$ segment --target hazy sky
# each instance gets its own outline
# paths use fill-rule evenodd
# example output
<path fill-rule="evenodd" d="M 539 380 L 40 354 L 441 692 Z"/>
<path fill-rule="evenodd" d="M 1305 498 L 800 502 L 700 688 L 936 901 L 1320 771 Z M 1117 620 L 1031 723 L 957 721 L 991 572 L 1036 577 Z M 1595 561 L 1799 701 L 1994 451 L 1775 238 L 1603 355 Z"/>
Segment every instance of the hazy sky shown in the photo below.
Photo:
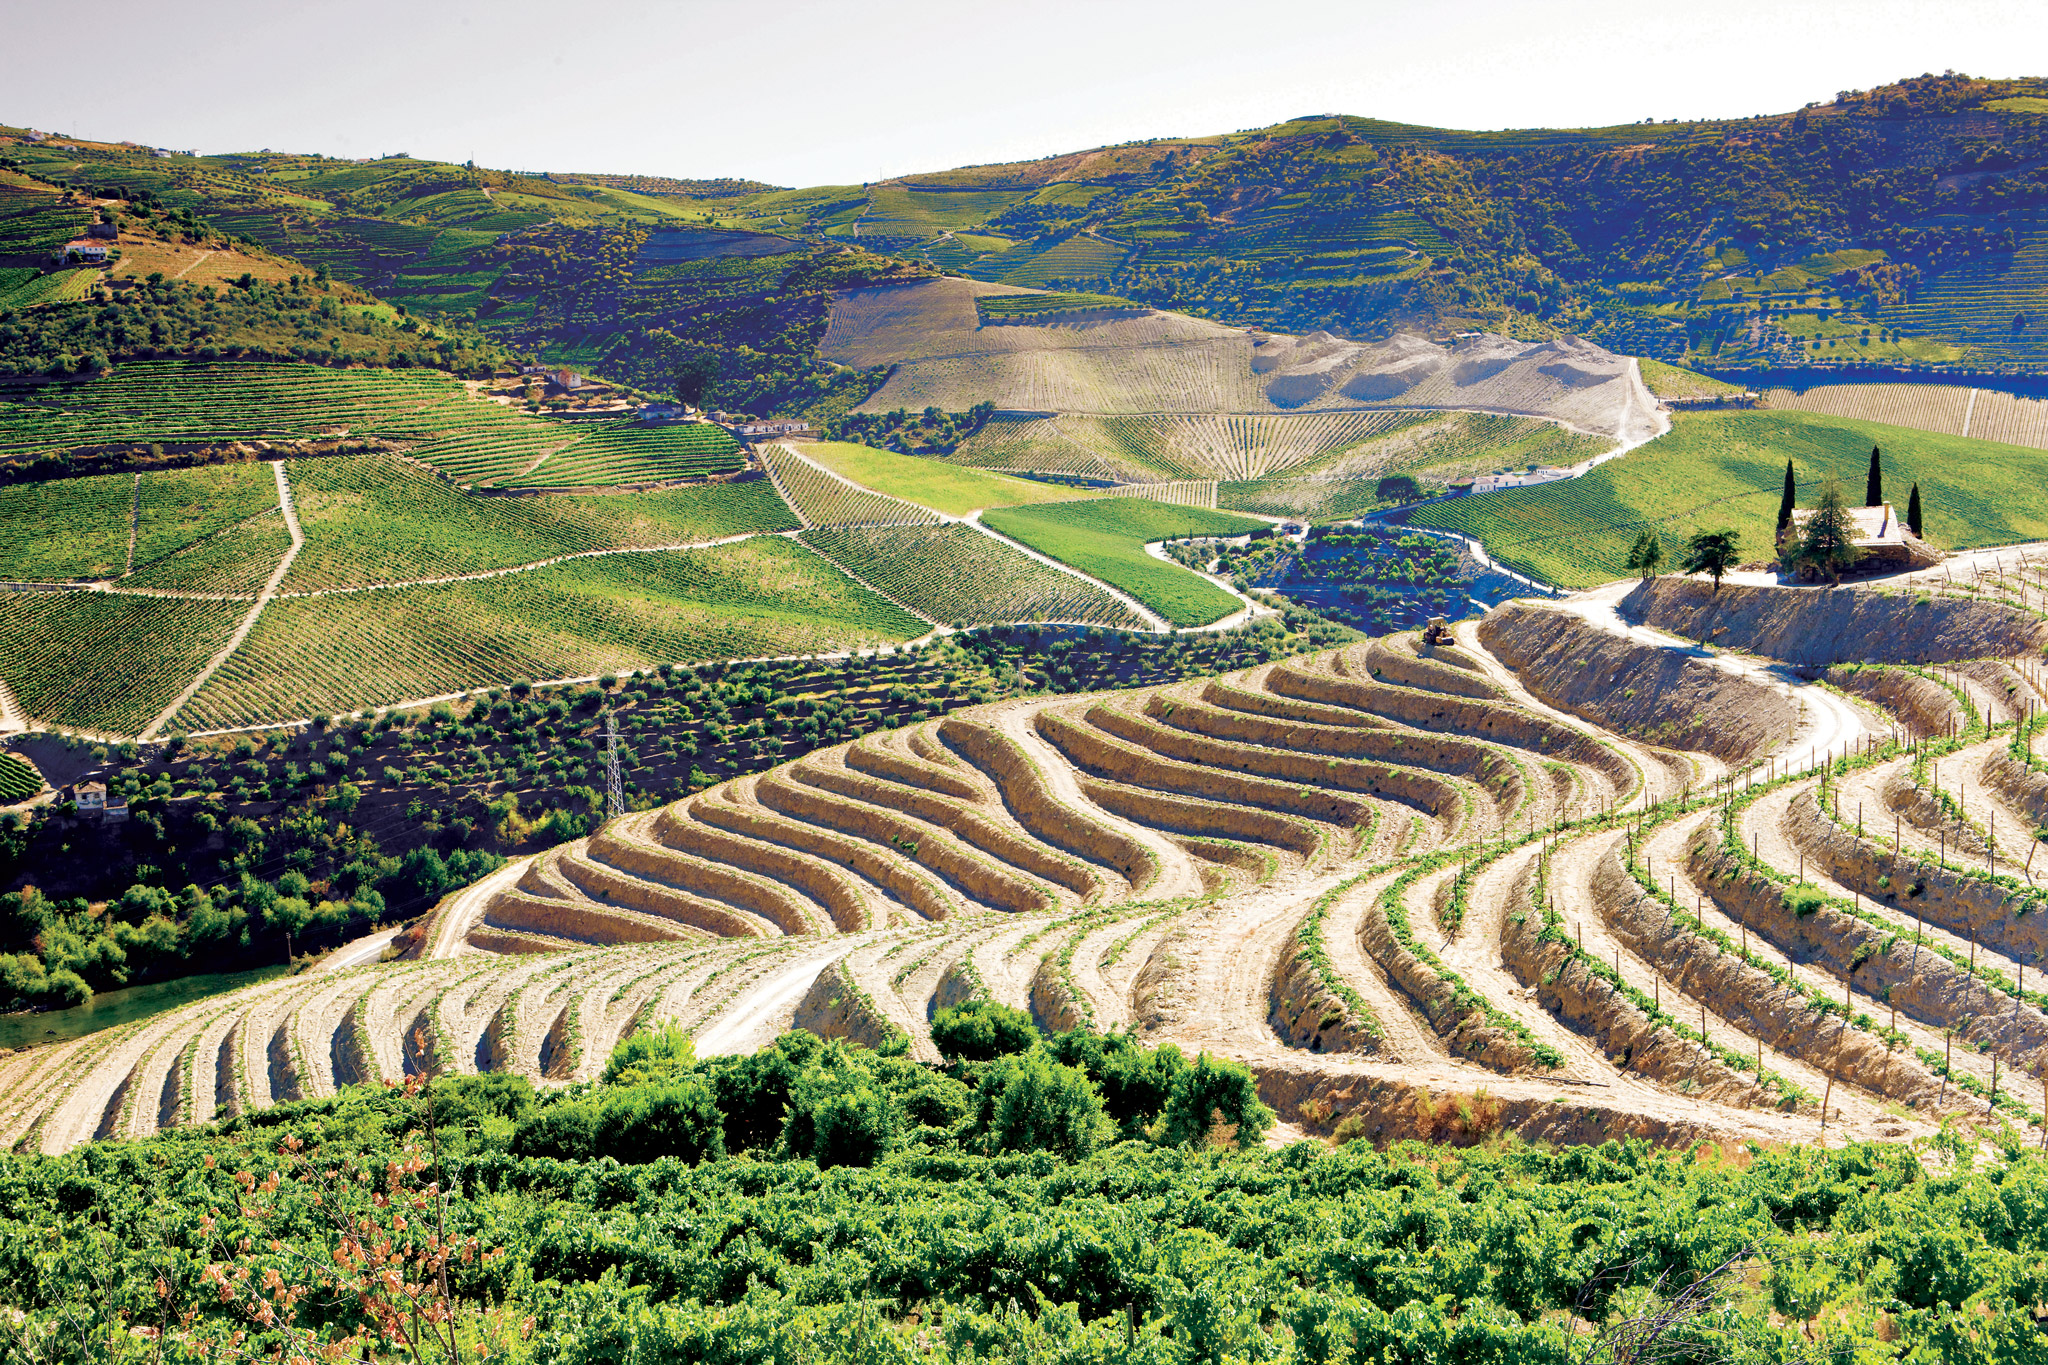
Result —
<path fill-rule="evenodd" d="M 502 168 L 749 177 L 782 184 L 846 183 L 1152 137 L 1234 131 L 1312 113 L 1342 112 L 1462 128 L 1570 126 L 1775 112 L 1907 75 L 1952 69 L 1993 76 L 2048 75 L 2048 30 L 2037 1 L 1819 0 L 1515 0 L 1244 0 L 982 2 L 689 0 L 683 3 L 492 3 L 101 0 L 91 7 L 92 47 L 74 59 L 10 63 L 0 93 L 0 120 L 83 136 L 222 151 L 274 148 L 360 156 L 399 151 Z M 42 11 L 15 0 L 24 23 Z"/>

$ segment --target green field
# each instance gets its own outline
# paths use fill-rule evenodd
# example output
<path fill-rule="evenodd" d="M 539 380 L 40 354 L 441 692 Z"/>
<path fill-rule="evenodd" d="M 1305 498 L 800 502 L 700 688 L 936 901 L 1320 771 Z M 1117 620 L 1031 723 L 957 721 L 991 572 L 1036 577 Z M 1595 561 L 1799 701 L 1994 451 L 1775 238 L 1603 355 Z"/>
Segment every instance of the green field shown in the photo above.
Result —
<path fill-rule="evenodd" d="M 507 487 L 570 487 L 648 483 L 728 473 L 741 469 L 745 461 L 736 442 L 724 429 L 705 423 L 647 425 L 627 422 L 603 425 L 553 453 L 527 472 L 499 478 L 496 482 Z"/>
<path fill-rule="evenodd" d="M 1138 498 L 1112 498 L 1036 507 L 1003 509 L 985 514 L 982 520 L 993 529 L 1129 593 L 1175 626 L 1203 626 L 1229 615 L 1241 606 L 1235 597 L 1185 569 L 1146 554 L 1147 542 L 1196 536 L 1234 536 L 1265 527 L 1265 523 L 1227 513 L 1161 504 Z"/>
<path fill-rule="evenodd" d="M 1575 480 L 1428 505 L 1411 514 L 1411 522 L 1475 534 L 1499 562 L 1544 581 L 1575 589 L 1623 576 L 1628 547 L 1645 528 L 1659 533 L 1669 562 L 1678 543 L 1696 530 L 1732 528 L 1740 532 L 1745 561 L 1772 559 L 1772 542 L 1785 462 L 1792 460 L 1802 503 L 1815 495 L 1826 474 L 1838 476 L 1852 501 L 1859 501 L 1872 446 L 1883 448 L 1886 495 L 1902 510 L 1911 483 L 1921 486 L 1928 540 L 1943 549 L 2006 543 L 2048 537 L 2048 501 L 2041 498 L 2041 452 L 2014 446 L 1807 413 L 1768 411 L 1675 414 L 1672 432 Z"/>
<path fill-rule="evenodd" d="M 761 448 L 761 457 L 789 505 L 811 526 L 929 524 L 941 520 L 937 512 L 926 506 L 852 486 L 791 451 L 795 448 L 770 444 Z"/>
<path fill-rule="evenodd" d="M 5 660 L 5 680 L 23 712 L 37 722 L 114 734 L 138 734 L 192 680 L 249 609 L 247 602 L 179 599 L 86 592 L 0 593 L 0 658 Z"/>
<path fill-rule="evenodd" d="M 278 508 L 276 477 L 268 462 L 251 462 L 144 473 L 137 489 L 134 564 L 137 569 L 236 524 Z"/>
<path fill-rule="evenodd" d="M 179 550 L 139 566 L 120 581 L 120 587 L 171 589 L 186 591 L 247 594 L 259 593 L 288 549 L 291 539 L 280 509 L 229 526 Z"/>
<path fill-rule="evenodd" d="M 589 550 L 656 547 L 698 543 L 728 536 L 793 528 L 796 523 L 766 480 L 715 484 L 628 495 L 493 497 L 470 495 L 403 461 L 386 455 L 291 461 L 287 467 L 306 541 L 283 587 L 288 592 L 450 576 L 526 564 Z"/>
<path fill-rule="evenodd" d="M 960 627 L 988 623 L 1072 621 L 1123 628 L 1143 628 L 1143 620 L 1098 586 L 1046 565 L 1004 543 L 961 523 L 933 526 L 813 528 L 799 538 L 888 595 L 932 619 Z"/>
<path fill-rule="evenodd" d="M 925 633 L 926 624 L 855 583 L 818 556 L 783 538 L 766 537 L 711 549 L 591 557 L 528 572 L 444 585 L 273 600 L 247 640 L 175 719 L 177 728 L 203 730 L 330 713 L 518 680 L 632 671 L 668 662 L 816 653 L 902 641 Z"/>
<path fill-rule="evenodd" d="M 1071 500 L 1088 496 L 1084 491 L 1000 475 L 852 443 L 822 442 L 804 444 L 803 452 L 836 473 L 863 486 L 955 516 L 963 516 L 982 508 Z"/>

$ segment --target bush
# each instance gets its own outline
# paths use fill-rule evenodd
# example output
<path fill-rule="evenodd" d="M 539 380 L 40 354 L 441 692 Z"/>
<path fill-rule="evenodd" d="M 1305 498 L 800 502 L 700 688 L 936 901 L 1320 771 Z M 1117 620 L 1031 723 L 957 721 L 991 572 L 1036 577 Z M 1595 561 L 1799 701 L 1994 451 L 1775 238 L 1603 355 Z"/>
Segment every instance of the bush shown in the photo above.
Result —
<path fill-rule="evenodd" d="M 1047 1044 L 1047 1052 L 1057 1060 L 1083 1069 L 1095 1084 L 1107 1114 L 1124 1138 L 1143 1138 L 1164 1106 L 1177 1078 L 1188 1066 L 1178 1048 L 1171 1045 L 1148 1051 L 1127 1033 L 1096 1034 L 1079 1029 L 1054 1036 Z"/>
<path fill-rule="evenodd" d="M 1048 1151 L 1066 1160 L 1077 1160 L 1087 1156 L 1116 1132 L 1092 1084 L 1081 1070 L 1054 1062 L 1043 1050 L 1037 1050 L 1001 1059 L 984 1071 L 979 1088 L 978 1128 L 990 1149 L 1011 1152 Z"/>
<path fill-rule="evenodd" d="M 596 1105 L 588 1102 L 557 1102 L 534 1111 L 518 1123 L 513 1136 L 512 1150 L 515 1155 L 525 1157 L 545 1157 L 573 1161 L 587 1160 L 596 1154 L 599 1113 Z"/>
<path fill-rule="evenodd" d="M 1274 1121 L 1274 1114 L 1258 1098 L 1255 1078 L 1247 1066 L 1201 1053 L 1192 1067 L 1178 1074 L 1158 1122 L 1157 1140 L 1167 1146 L 1195 1146 L 1214 1138 L 1231 1141 L 1240 1146 L 1254 1146 Z"/>
<path fill-rule="evenodd" d="M 603 1084 L 610 1086 L 630 1086 L 669 1078 L 695 1069 L 694 1041 L 678 1026 L 672 1022 L 658 1029 L 640 1031 L 620 1041 L 610 1053 L 602 1078 Z"/>
<path fill-rule="evenodd" d="M 1817 887 L 1801 885 L 1790 888 L 1785 892 L 1784 899 L 1785 906 L 1797 918 L 1807 917 L 1817 912 L 1826 902 L 1827 896 Z"/>
<path fill-rule="evenodd" d="M 800 1042 L 791 1046 L 792 1039 L 803 1039 L 814 1045 L 817 1039 L 806 1033 L 785 1034 L 775 1047 L 742 1057 L 719 1060 L 709 1077 L 717 1103 L 724 1117 L 722 1138 L 729 1153 L 771 1148 L 783 1133 L 787 1110 L 799 1072 L 799 1061 L 815 1049 Z"/>
<path fill-rule="evenodd" d="M 875 1078 L 855 1063 L 842 1048 L 835 1045 L 821 1050 L 817 1065 L 805 1068 L 793 1089 L 781 1141 L 787 1155 L 812 1159 L 822 1168 L 841 1165 L 868 1166 L 897 1145 L 902 1133 L 902 1113 L 893 1096 L 875 1082 Z"/>
<path fill-rule="evenodd" d="M 958 1061 L 987 1061 L 1028 1050 L 1040 1040 L 1039 1033 L 1027 1012 L 986 999 L 978 999 L 936 1012 L 931 1021 L 931 1038 L 942 1055 Z"/>
<path fill-rule="evenodd" d="M 585 1099 L 548 1104 L 527 1114 L 512 1131 L 513 1154 L 582 1162 L 606 1155 L 630 1165 L 672 1156 L 694 1163 L 724 1155 L 721 1119 L 709 1085 L 693 1075 L 666 1082 L 614 1090 L 601 1100 Z"/>
<path fill-rule="evenodd" d="M 535 1100 L 534 1088 L 525 1077 L 506 1072 L 488 1072 L 471 1075 L 447 1075 L 433 1080 L 430 1093 L 436 1127 L 468 1128 L 482 1125 L 486 1119 L 516 1122 L 522 1119 L 532 1110 Z"/>
<path fill-rule="evenodd" d="M 602 1105 L 597 1130 L 598 1152 L 626 1163 L 643 1163 L 671 1156 L 694 1164 L 725 1155 L 721 1117 L 710 1088 L 699 1078 L 691 1076 L 660 1085 L 633 1087 L 608 1096 Z"/>

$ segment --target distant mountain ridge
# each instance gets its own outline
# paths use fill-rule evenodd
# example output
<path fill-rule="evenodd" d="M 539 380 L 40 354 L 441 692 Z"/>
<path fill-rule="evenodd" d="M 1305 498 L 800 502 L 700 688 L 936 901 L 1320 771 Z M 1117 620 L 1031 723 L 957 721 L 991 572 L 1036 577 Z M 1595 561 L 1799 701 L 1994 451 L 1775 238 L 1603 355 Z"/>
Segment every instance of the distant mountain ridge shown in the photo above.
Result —
<path fill-rule="evenodd" d="M 1377 340 L 1408 329 L 1441 342 L 1469 330 L 1531 340 L 1582 334 L 1608 350 L 1727 370 L 1864 366 L 1980 372 L 2048 367 L 2048 79 L 1982 80 L 1952 73 L 1918 77 L 1780 114 L 1737 120 L 1487 132 L 1427 128 L 1349 115 L 1314 116 L 1237 134 L 1128 143 L 1032 161 L 934 171 L 866 185 L 778 189 L 750 181 L 495 171 L 399 156 L 361 163 L 278 153 L 188 158 L 128 145 L 0 137 L 0 156 L 45 179 L 146 193 L 426 316 L 473 322 L 498 341 L 656 388 L 690 354 L 715 352 L 728 406 L 833 415 L 874 391 L 819 360 L 825 289 L 940 271 L 1002 284 L 1114 295 L 1226 324 Z M 649 234 L 681 228 L 706 235 L 690 250 L 648 249 Z"/>

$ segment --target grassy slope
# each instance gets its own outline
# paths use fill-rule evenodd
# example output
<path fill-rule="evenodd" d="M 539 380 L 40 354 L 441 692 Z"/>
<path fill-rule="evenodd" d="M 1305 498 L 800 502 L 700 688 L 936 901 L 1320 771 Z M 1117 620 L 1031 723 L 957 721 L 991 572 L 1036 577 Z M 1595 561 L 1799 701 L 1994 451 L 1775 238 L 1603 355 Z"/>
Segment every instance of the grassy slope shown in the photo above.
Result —
<path fill-rule="evenodd" d="M 1696 397 L 1741 393 L 1741 386 L 1647 357 L 1639 357 L 1639 364 L 1642 378 L 1652 394 L 1660 398 Z"/>
<path fill-rule="evenodd" d="M 1149 556 L 1143 548 L 1147 542 L 1201 535 L 1236 535 L 1264 527 L 1264 523 L 1226 513 L 1164 505 L 1135 497 L 993 511 L 982 518 L 989 527 L 1122 589 L 1177 626 L 1207 625 L 1239 609 L 1237 599 L 1187 570 Z"/>
<path fill-rule="evenodd" d="M 1697 530 L 1736 528 L 1747 560 L 1769 559 L 1785 462 L 1792 460 L 1802 502 L 1810 501 L 1827 473 L 1841 478 L 1847 498 L 1860 503 L 1871 447 L 1882 446 L 1887 495 L 1902 512 L 1908 487 L 1917 480 L 1922 490 L 1928 540 L 1947 549 L 2048 537 L 2048 505 L 2040 496 L 2041 453 L 2014 446 L 1805 413 L 1738 411 L 1675 415 L 1672 432 L 1575 480 L 1428 505 L 1412 515 L 1411 521 L 1480 535 L 1491 555 L 1514 568 L 1565 587 L 1581 587 L 1619 577 L 1630 542 L 1645 527 L 1661 535 L 1669 559 L 1682 539 Z"/>
<path fill-rule="evenodd" d="M 802 452 L 842 476 L 868 488 L 920 504 L 950 515 L 963 516 L 977 509 L 1072 500 L 1088 496 L 1086 492 L 941 463 L 937 460 L 880 450 L 860 444 L 836 442 L 805 443 Z"/>

